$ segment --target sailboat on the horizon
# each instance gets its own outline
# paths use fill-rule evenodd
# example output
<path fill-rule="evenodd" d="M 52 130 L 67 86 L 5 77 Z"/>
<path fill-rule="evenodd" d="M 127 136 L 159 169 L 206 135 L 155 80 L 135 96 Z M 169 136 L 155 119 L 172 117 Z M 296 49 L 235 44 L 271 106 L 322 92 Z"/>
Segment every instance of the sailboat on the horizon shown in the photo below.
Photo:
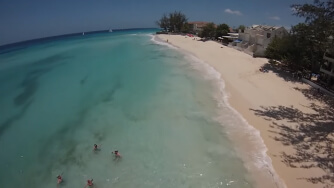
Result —
<path fill-rule="evenodd" d="M 113 32 L 112 29 L 109 29 L 109 32 Z"/>
<path fill-rule="evenodd" d="M 81 34 L 84 35 L 84 32 Z"/>

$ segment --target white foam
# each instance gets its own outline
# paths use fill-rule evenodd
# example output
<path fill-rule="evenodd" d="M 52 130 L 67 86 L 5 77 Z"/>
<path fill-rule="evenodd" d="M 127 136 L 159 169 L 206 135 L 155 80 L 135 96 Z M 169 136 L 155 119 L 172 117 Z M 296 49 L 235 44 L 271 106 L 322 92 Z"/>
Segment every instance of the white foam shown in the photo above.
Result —
<path fill-rule="evenodd" d="M 169 48 L 174 49 L 178 49 L 178 48 L 168 43 L 158 39 L 158 37 L 154 35 L 150 34 L 149 36 L 151 36 L 151 41 L 156 44 L 169 47 Z"/>
<path fill-rule="evenodd" d="M 260 132 L 248 123 L 246 119 L 236 110 L 229 104 L 228 99 L 230 96 L 225 90 L 225 81 L 221 78 L 221 74 L 215 69 L 211 66 L 193 55 L 190 54 L 188 55 L 191 59 L 195 68 L 200 71 L 204 71 L 205 78 L 211 80 L 215 82 L 219 89 L 219 94 L 216 98 L 218 103 L 218 107 L 222 108 L 225 107 L 229 108 L 242 122 L 242 124 L 234 123 L 224 124 L 225 128 L 227 126 L 231 129 L 236 129 L 233 131 L 238 131 L 238 134 L 242 131 L 241 133 L 248 137 L 249 141 L 254 142 L 252 143 L 256 146 L 256 150 L 248 153 L 248 157 L 244 157 L 244 159 L 250 157 L 252 161 L 245 161 L 246 168 L 251 171 L 253 171 L 252 167 L 255 166 L 258 170 L 263 172 L 263 170 L 267 171 L 272 178 L 277 187 L 286 187 L 286 186 L 276 173 L 272 165 L 272 162 L 270 158 L 266 153 L 268 149 L 265 145 L 263 140 L 260 135 Z M 218 121 L 223 122 L 227 119 L 225 116 L 218 117 Z M 241 153 L 244 154 L 244 152 Z"/>
<path fill-rule="evenodd" d="M 251 172 L 255 172 L 266 173 L 266 177 L 271 178 L 273 182 L 277 188 L 287 188 L 283 181 L 279 177 L 272 166 L 272 162 L 270 158 L 266 153 L 268 149 L 265 145 L 263 140 L 260 135 L 260 132 L 248 123 L 246 119 L 236 110 L 229 104 L 228 99 L 231 95 L 225 91 L 225 82 L 222 78 L 220 73 L 215 69 L 207 63 L 201 60 L 188 52 L 182 51 L 186 55 L 185 57 L 191 64 L 192 68 L 202 73 L 202 76 L 206 79 L 214 82 L 214 84 L 219 88 L 219 93 L 215 97 L 217 104 L 219 108 L 228 108 L 233 114 L 227 114 L 220 115 L 217 119 L 223 126 L 228 128 L 228 134 L 232 132 L 239 134 L 241 134 L 242 138 L 248 137 L 246 139 L 254 144 L 255 151 L 242 151 L 238 151 L 241 157 L 245 163 L 245 167 Z M 150 39 L 157 44 L 167 46 L 173 49 L 178 49 L 176 47 L 164 42 L 157 41 L 155 36 Z M 229 121 L 226 125 L 226 120 L 231 118 L 231 115 L 237 117 Z M 237 118 L 240 123 L 233 122 Z M 255 171 L 253 168 L 256 167 Z M 225 122 L 223 125 L 222 122 Z M 225 117 L 229 116 L 229 118 Z"/>

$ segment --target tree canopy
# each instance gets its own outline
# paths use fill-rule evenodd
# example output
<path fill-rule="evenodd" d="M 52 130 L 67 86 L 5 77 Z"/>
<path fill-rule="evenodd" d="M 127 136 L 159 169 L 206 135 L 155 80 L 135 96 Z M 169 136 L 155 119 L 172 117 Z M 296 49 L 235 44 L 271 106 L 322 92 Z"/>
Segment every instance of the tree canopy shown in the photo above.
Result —
<path fill-rule="evenodd" d="M 182 27 L 181 30 L 182 31 L 180 32 L 187 33 L 191 32 L 189 23 L 186 22 Z"/>
<path fill-rule="evenodd" d="M 243 25 L 241 25 L 236 29 L 239 30 L 243 33 L 246 27 Z"/>
<path fill-rule="evenodd" d="M 229 26 L 226 24 L 219 24 L 216 29 L 216 36 L 215 36 L 216 38 L 220 37 L 225 36 L 229 33 L 230 29 L 229 31 Z"/>
<path fill-rule="evenodd" d="M 328 49 L 327 42 L 329 37 L 334 35 L 334 0 L 321 1 L 319 0 L 314 0 L 314 4 L 295 4 L 291 6 L 294 11 L 294 15 L 300 17 L 305 18 L 305 23 L 302 29 L 299 27 L 296 34 L 305 35 L 303 36 L 307 37 L 312 46 L 314 51 L 319 51 L 319 50 L 323 52 L 327 47 Z"/>
<path fill-rule="evenodd" d="M 156 21 L 156 24 L 161 28 L 162 28 L 167 31 L 170 27 L 170 20 L 166 14 L 164 14 L 160 19 L 159 21 Z"/>
<path fill-rule="evenodd" d="M 200 32 L 200 37 L 205 38 L 214 38 L 216 35 L 216 28 L 215 24 L 211 22 L 211 23 L 206 24 L 202 29 L 201 34 Z"/>
<path fill-rule="evenodd" d="M 305 3 L 307 4 L 295 4 L 291 6 L 294 12 L 293 14 L 299 17 L 305 18 L 305 22 L 297 24 L 291 28 L 290 35 L 279 39 L 274 39 L 269 45 L 266 51 L 266 57 L 279 60 L 293 67 L 300 69 L 308 69 L 312 71 L 317 71 L 320 65 L 323 61 L 323 53 L 334 44 L 328 42 L 330 36 L 334 36 L 334 0 L 329 0 L 325 1 L 315 0 L 313 4 Z"/>
<path fill-rule="evenodd" d="M 265 54 L 267 58 L 278 60 L 284 63 L 290 67 L 294 69 L 311 69 L 312 67 L 312 60 L 311 62 L 309 58 L 310 50 L 311 49 L 305 48 L 305 42 L 307 41 L 302 41 L 294 35 L 289 35 L 291 36 L 286 36 L 282 38 L 274 38 L 267 48 Z"/>
<path fill-rule="evenodd" d="M 168 14 L 169 15 L 165 14 L 155 23 L 159 26 L 165 30 L 167 30 L 173 32 L 180 32 L 184 27 L 187 22 L 187 18 L 184 14 L 179 11 L 177 11 L 173 12 Z"/>

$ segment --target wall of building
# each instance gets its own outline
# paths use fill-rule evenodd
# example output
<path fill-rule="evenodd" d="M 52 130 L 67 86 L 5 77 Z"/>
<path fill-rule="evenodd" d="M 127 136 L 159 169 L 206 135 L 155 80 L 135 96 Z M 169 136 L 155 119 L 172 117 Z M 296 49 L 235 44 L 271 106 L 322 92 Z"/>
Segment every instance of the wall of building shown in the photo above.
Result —
<path fill-rule="evenodd" d="M 253 50 L 253 53 L 258 56 L 264 56 L 264 54 L 265 50 L 271 41 L 276 37 L 282 37 L 288 34 L 284 27 L 280 27 L 272 30 L 266 30 L 262 29 L 256 30 L 258 29 L 249 28 L 245 29 L 244 33 L 239 33 L 239 39 L 243 41 L 249 45 L 255 45 L 249 50 Z"/>

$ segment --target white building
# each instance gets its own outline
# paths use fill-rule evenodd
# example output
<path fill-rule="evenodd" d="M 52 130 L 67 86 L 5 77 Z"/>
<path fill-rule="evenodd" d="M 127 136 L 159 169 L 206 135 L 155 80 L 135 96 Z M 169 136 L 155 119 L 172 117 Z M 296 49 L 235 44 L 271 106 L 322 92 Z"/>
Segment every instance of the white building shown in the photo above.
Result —
<path fill-rule="evenodd" d="M 245 29 L 244 33 L 239 33 L 239 39 L 243 41 L 237 45 L 239 46 L 237 47 L 246 48 L 251 52 L 252 52 L 254 56 L 264 56 L 264 54 L 265 50 L 270 42 L 276 37 L 282 37 L 288 34 L 287 30 L 283 27 L 279 27 L 262 25 L 254 25 L 251 27 L 249 27 Z"/>

